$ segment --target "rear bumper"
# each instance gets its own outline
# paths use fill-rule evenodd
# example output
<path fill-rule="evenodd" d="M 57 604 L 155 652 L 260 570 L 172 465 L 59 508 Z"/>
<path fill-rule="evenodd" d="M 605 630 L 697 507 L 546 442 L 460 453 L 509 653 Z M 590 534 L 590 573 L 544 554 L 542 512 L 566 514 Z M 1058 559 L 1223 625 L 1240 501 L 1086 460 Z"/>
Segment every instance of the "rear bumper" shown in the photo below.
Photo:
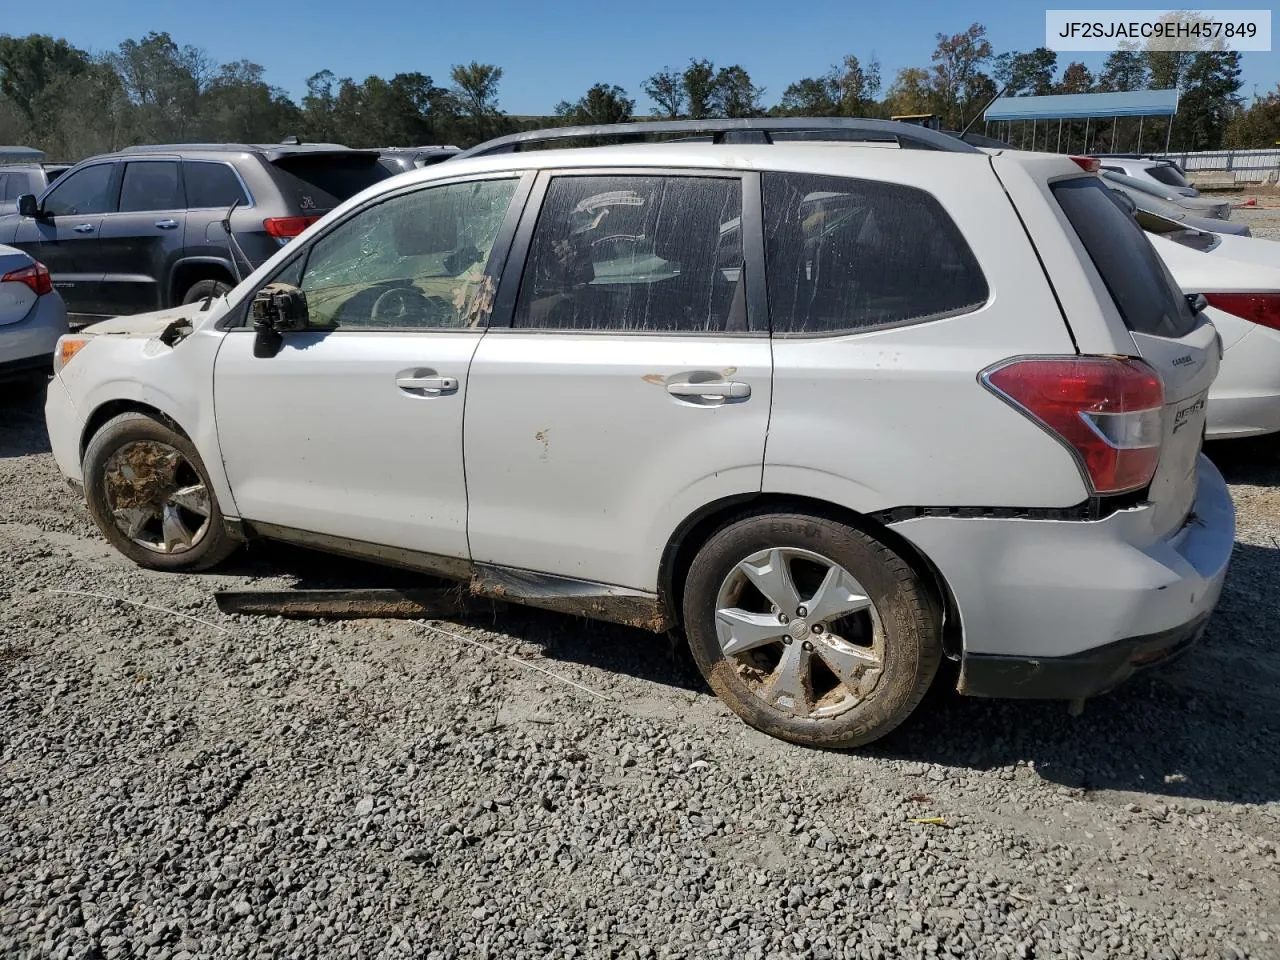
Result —
<path fill-rule="evenodd" d="M 59 337 L 68 332 L 68 327 L 65 306 L 61 298 L 54 293 L 38 297 L 27 316 L 15 323 L 0 325 L 0 379 L 10 379 L 43 372 L 51 373 L 53 354 Z"/>
<path fill-rule="evenodd" d="M 1198 637 L 1220 594 L 1234 542 L 1234 511 L 1224 479 L 1203 455 L 1197 463 L 1198 492 L 1188 521 L 1179 529 L 1160 536 L 1152 528 L 1154 508 L 1149 505 L 1123 510 L 1101 521 L 1057 521 L 1002 519 L 917 518 L 893 526 L 936 564 L 955 601 L 964 637 L 961 692 L 978 695 L 1074 699 L 1107 690 L 1141 666 L 1164 658 Z"/>

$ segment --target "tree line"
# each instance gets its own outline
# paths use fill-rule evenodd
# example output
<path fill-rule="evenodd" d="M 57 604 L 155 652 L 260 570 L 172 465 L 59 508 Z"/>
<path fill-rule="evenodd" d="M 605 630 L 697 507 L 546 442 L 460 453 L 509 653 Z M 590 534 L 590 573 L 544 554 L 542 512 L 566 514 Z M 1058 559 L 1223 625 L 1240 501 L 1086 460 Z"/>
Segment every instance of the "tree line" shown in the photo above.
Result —
<path fill-rule="evenodd" d="M 151 33 L 94 56 L 61 39 L 45 35 L 0 36 L 0 143 L 37 145 L 53 158 L 70 160 L 139 143 L 196 142 L 274 142 L 292 134 L 305 141 L 341 142 L 352 146 L 469 145 L 507 132 L 550 124 L 611 123 L 643 119 L 773 116 L 879 117 L 916 114 L 938 114 L 945 128 L 958 130 L 976 119 L 998 92 L 1009 96 L 1178 88 L 1181 98 L 1172 131 L 1172 147 L 1189 150 L 1272 145 L 1280 138 L 1280 89 L 1245 108 L 1240 95 L 1240 53 L 1208 49 L 1185 52 L 1121 49 L 1110 54 L 1096 76 L 1080 61 L 1059 66 L 1056 52 L 1041 48 L 996 54 L 981 23 L 955 34 L 938 33 L 929 65 L 903 68 L 883 87 L 879 61 L 850 54 L 824 70 L 789 83 L 773 103 L 742 64 L 720 66 L 703 57 L 676 69 L 666 65 L 639 84 L 653 105 L 647 116 L 636 116 L 636 101 L 618 84 L 598 82 L 577 99 L 560 101 L 550 116 L 514 117 L 500 109 L 501 66 L 476 62 L 452 65 L 443 84 L 421 71 L 355 80 L 323 69 L 306 79 L 306 93 L 298 100 L 266 81 L 264 66 L 245 60 L 219 65 L 198 47 L 178 44 L 168 33 Z"/>

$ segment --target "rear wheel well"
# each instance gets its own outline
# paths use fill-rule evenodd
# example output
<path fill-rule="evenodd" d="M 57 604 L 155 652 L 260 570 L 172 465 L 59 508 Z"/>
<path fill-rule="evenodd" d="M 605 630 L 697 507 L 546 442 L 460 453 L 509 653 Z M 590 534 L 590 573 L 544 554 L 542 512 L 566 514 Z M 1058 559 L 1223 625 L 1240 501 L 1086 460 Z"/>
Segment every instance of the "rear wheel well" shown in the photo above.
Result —
<path fill-rule="evenodd" d="M 169 306 L 180 305 L 186 292 L 195 284 L 204 280 L 218 280 L 234 286 L 235 281 L 228 269 L 220 263 L 198 262 L 180 263 L 175 267 L 170 285 Z"/>
<path fill-rule="evenodd" d="M 83 463 L 85 452 L 94 435 L 111 419 L 125 412 L 137 412 L 151 417 L 163 423 L 190 441 L 190 436 L 177 422 L 157 408 L 135 400 L 115 400 L 106 402 L 94 410 L 86 422 L 79 444 L 79 460 Z"/>
<path fill-rule="evenodd" d="M 948 658 L 959 659 L 963 650 L 962 627 L 954 598 L 939 570 L 915 545 L 882 523 L 855 511 L 817 499 L 779 494 L 760 494 L 734 497 L 712 503 L 686 520 L 671 538 L 663 555 L 659 578 L 659 588 L 675 621 L 680 622 L 683 605 L 684 582 L 696 554 L 712 535 L 725 526 L 746 517 L 769 513 L 790 512 L 822 517 L 846 524 L 876 538 L 899 554 L 926 586 L 942 620 L 943 649 Z"/>

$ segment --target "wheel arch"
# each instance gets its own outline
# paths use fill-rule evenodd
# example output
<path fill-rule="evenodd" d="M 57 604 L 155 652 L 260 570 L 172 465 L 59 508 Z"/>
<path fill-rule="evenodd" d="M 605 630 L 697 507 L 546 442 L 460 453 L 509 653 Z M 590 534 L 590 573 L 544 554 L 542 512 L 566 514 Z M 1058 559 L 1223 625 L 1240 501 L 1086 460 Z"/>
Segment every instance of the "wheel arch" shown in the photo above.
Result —
<path fill-rule="evenodd" d="M 660 594 L 664 599 L 675 622 L 680 623 L 683 600 L 684 581 L 698 551 L 716 532 L 729 524 L 748 517 L 781 512 L 801 513 L 844 523 L 874 537 L 899 554 L 924 583 L 941 618 L 944 654 L 950 659 L 959 659 L 963 651 L 962 623 L 954 596 L 937 566 L 912 543 L 878 520 L 845 507 L 815 498 L 772 493 L 728 497 L 709 503 L 684 520 L 669 539 L 661 559 L 658 582 Z"/>
<path fill-rule="evenodd" d="M 171 269 L 168 287 L 168 306 L 180 305 L 182 295 L 194 284 L 203 280 L 222 280 L 235 287 L 235 279 L 230 260 L 223 258 L 209 256 L 185 257 L 176 262 Z"/>
<path fill-rule="evenodd" d="M 135 412 L 143 414 L 161 422 L 194 444 L 192 437 L 174 418 L 158 408 L 139 400 L 131 399 L 114 399 L 100 404 L 86 419 L 79 443 L 79 459 L 82 464 L 85 454 L 92 439 L 108 421 L 124 413 Z"/>

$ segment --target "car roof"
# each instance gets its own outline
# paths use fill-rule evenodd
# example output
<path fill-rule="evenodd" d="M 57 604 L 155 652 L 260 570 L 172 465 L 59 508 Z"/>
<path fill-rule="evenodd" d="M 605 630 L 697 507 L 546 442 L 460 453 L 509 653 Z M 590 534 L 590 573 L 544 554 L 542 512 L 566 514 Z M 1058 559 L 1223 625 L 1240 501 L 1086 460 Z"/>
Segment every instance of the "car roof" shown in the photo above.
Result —
<path fill-rule="evenodd" d="M 258 154 L 271 161 L 294 156 L 328 154 L 348 154 L 377 158 L 379 151 L 375 149 L 366 150 L 351 148 L 341 144 L 329 143 L 285 144 L 211 143 L 188 143 L 184 144 L 164 144 L 131 146 L 95 159 L 164 154 L 184 156 L 202 154 L 223 158 L 228 154 Z"/>

